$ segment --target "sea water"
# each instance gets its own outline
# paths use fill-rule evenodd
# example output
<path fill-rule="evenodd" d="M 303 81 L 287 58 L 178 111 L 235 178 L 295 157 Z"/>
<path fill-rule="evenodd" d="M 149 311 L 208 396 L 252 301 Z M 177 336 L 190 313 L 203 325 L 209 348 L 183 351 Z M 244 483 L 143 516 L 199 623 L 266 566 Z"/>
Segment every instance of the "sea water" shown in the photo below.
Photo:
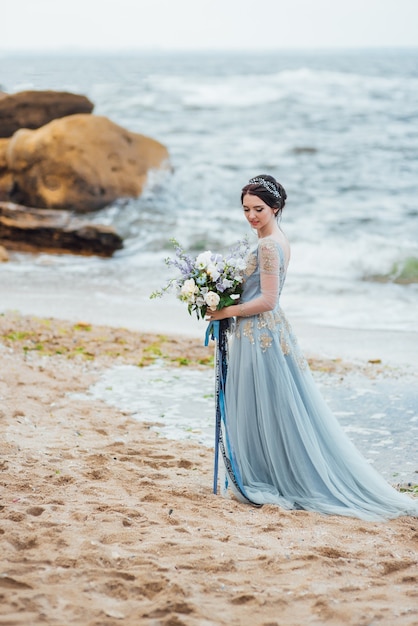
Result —
<path fill-rule="evenodd" d="M 383 376 L 372 379 L 354 371 L 341 375 L 314 371 L 313 375 L 327 403 L 349 437 L 371 464 L 392 484 L 418 483 L 418 461 L 416 453 L 416 443 L 418 435 L 418 409 L 415 390 L 416 378 L 404 377 L 400 380 L 389 379 Z M 214 376 L 210 370 L 194 370 L 190 368 L 170 368 L 159 362 L 148 367 L 142 368 L 129 365 L 121 365 L 109 368 L 81 399 L 92 397 L 99 399 L 130 413 L 139 421 L 149 423 L 151 429 L 161 436 L 171 439 L 187 440 L 214 448 L 214 415 L 215 411 Z"/>
<path fill-rule="evenodd" d="M 72 289 L 80 288 L 83 293 L 125 310 L 165 282 L 167 275 L 163 260 L 171 251 L 169 240 L 173 236 L 190 251 L 223 250 L 247 233 L 255 246 L 256 238 L 245 222 L 240 205 L 240 189 L 252 176 L 269 172 L 280 180 L 289 194 L 281 225 L 292 242 L 292 258 L 282 301 L 288 315 L 320 324 L 367 329 L 417 330 L 418 304 L 418 50 L 359 51 L 246 53 L 142 53 L 108 56 L 100 55 L 0 56 L 0 86 L 9 93 L 27 89 L 54 89 L 85 93 L 95 104 L 95 114 L 105 115 L 130 130 L 152 136 L 166 145 L 170 154 L 171 171 L 151 172 L 146 190 L 140 198 L 116 202 L 90 218 L 113 226 L 125 237 L 125 247 L 110 259 L 14 254 L 10 263 L 0 265 L 1 307 L 7 309 L 7 292 L 46 289 L 64 301 Z"/>

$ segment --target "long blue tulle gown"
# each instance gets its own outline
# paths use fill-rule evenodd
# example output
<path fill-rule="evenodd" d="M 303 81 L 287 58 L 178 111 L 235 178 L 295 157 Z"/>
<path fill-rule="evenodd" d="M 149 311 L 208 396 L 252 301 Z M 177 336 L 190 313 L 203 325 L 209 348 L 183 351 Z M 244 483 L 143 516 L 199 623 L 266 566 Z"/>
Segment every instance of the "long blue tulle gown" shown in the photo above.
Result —
<path fill-rule="evenodd" d="M 303 509 L 326 514 L 336 514 L 370 520 L 384 520 L 404 515 L 418 516 L 418 501 L 390 486 L 364 458 L 347 437 L 320 394 L 279 303 L 286 272 L 283 252 L 279 242 L 271 237 L 260 239 L 257 249 L 249 256 L 243 293 L 240 302 L 244 303 L 243 310 L 251 311 L 252 303 L 264 312 L 239 317 L 232 328 L 228 342 L 228 364 L 225 387 L 225 404 L 221 438 L 224 460 L 221 487 L 224 496 L 230 489 L 239 500 L 256 504 L 276 504 L 286 509 Z"/>

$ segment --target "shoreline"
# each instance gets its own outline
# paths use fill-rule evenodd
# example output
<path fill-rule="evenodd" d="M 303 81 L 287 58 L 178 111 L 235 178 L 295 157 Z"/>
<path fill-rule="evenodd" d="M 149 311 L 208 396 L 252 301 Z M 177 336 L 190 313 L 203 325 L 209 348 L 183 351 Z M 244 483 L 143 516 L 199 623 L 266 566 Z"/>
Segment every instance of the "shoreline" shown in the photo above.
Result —
<path fill-rule="evenodd" d="M 4 447 L 0 466 L 2 481 L 0 529 L 1 563 L 0 588 L 0 622 L 20 626 L 45 621 L 54 626 L 70 623 L 113 626 L 122 622 L 128 626 L 200 626 L 206 624 L 248 626 L 318 624 L 357 626 L 375 621 L 384 626 L 413 626 L 417 621 L 417 576 L 418 520 L 406 517 L 382 523 L 297 511 L 284 511 L 271 505 L 256 509 L 212 494 L 213 451 L 190 441 L 175 441 L 158 436 L 150 425 L 135 420 L 129 410 L 118 409 L 85 394 L 110 365 L 152 356 L 163 347 L 166 360 L 181 376 L 183 358 L 195 367 L 209 368 L 211 363 L 199 363 L 203 348 L 195 338 L 167 338 L 156 345 L 154 336 L 122 329 L 10 314 L 0 316 L 1 339 L 0 414 Z M 314 365 L 331 368 L 343 375 L 348 363 L 317 360 Z M 377 364 L 367 364 L 371 376 Z"/>
<path fill-rule="evenodd" d="M 88 292 L 84 289 L 69 289 L 67 284 L 64 289 L 50 284 L 33 292 L 29 286 L 14 289 L 8 284 L 7 294 L 0 303 L 0 313 L 14 310 L 26 315 L 34 315 L 40 317 L 51 317 L 74 322 L 83 321 L 89 323 L 147 333 L 169 335 L 199 339 L 203 342 L 207 324 L 188 315 L 185 306 L 172 295 L 156 300 L 149 300 L 149 293 L 112 293 L 105 290 Z M 396 367 L 411 371 L 418 371 L 418 331 L 385 329 L 356 329 L 333 325 L 316 323 L 309 319 L 298 316 L 288 316 L 302 350 L 307 357 L 316 357 L 328 359 L 340 359 L 361 364 L 371 361 L 378 361 L 390 367 Z"/>
<path fill-rule="evenodd" d="M 95 359 L 100 357 L 101 361 L 110 363 L 117 362 L 142 366 L 149 365 L 160 359 L 169 364 L 199 367 L 213 365 L 213 342 L 206 348 L 203 342 L 207 323 L 192 320 L 190 333 L 183 327 L 184 333 L 177 334 L 171 326 L 161 326 L 153 320 L 148 324 L 141 323 L 130 326 L 99 323 L 94 315 L 79 317 L 73 314 L 61 317 L 42 314 L 44 307 L 38 309 L 41 313 L 24 313 L 15 309 L 6 309 L 0 305 L 0 339 L 6 347 L 13 348 L 19 347 L 25 352 L 37 351 L 41 356 L 65 355 L 70 358 L 80 355 L 88 359 Z M 350 343 L 352 330 L 328 327 L 323 329 L 315 326 L 315 335 L 310 325 L 295 326 L 305 329 L 305 342 L 308 336 L 312 348 L 304 353 L 311 369 L 344 374 L 352 370 L 372 378 L 380 374 L 396 376 L 414 374 L 412 359 L 400 365 L 395 357 L 391 361 L 376 357 L 371 345 L 379 343 L 380 335 L 378 331 L 364 331 L 368 337 L 373 336 L 375 341 L 363 342 L 357 354 L 363 356 L 351 359 L 347 356 L 340 356 L 332 348 L 334 338 L 344 336 L 346 346 Z M 323 349 L 322 338 L 325 333 L 331 338 L 327 351 Z M 402 336 L 402 343 L 407 339 Z M 395 337 L 400 334 L 393 332 Z"/>

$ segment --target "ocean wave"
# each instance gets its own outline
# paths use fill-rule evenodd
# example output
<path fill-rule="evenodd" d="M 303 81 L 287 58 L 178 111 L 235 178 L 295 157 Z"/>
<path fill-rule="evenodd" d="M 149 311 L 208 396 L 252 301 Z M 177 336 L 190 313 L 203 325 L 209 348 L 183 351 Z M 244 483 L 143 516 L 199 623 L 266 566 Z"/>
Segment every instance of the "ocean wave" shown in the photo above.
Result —
<path fill-rule="evenodd" d="M 167 107 L 167 100 L 177 99 L 187 108 L 243 108 L 267 105 L 278 101 L 309 102 L 311 106 L 320 103 L 334 108 L 340 106 L 347 107 L 347 103 L 363 112 L 371 109 L 376 110 L 386 107 L 388 102 L 401 101 L 404 109 L 409 100 L 413 106 L 418 88 L 418 80 L 411 77 L 389 77 L 313 69 L 306 67 L 295 69 L 253 74 L 230 74 L 217 77 L 204 75 L 198 76 L 185 76 L 181 74 L 166 76 L 155 76 L 147 78 L 147 88 L 154 93 L 164 94 L 166 98 L 156 98 L 154 102 L 157 107 Z M 412 115 L 415 109 L 411 108 L 408 115 Z"/>
<path fill-rule="evenodd" d="M 395 262 L 388 273 L 365 275 L 363 280 L 367 280 L 379 282 L 391 282 L 403 285 L 418 283 L 418 257 L 408 257 L 400 261 Z"/>

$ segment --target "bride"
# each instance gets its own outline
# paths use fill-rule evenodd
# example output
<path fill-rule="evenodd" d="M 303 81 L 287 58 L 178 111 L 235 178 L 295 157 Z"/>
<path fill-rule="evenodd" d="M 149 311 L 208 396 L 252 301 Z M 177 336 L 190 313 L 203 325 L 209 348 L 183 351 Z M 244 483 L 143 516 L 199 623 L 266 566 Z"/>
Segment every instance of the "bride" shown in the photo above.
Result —
<path fill-rule="evenodd" d="M 280 305 L 280 298 L 290 257 L 290 246 L 278 223 L 287 195 L 282 185 L 269 175 L 260 175 L 250 180 L 242 190 L 241 201 L 245 217 L 258 235 L 258 246 L 248 257 L 243 292 L 238 304 L 207 313 L 207 320 L 214 321 L 236 317 L 228 342 L 228 358 L 219 442 L 226 470 L 223 488 L 225 494 L 230 489 L 239 500 L 257 505 L 276 504 L 287 509 L 303 509 L 328 514 L 337 514 L 369 520 L 383 520 L 405 515 L 418 516 L 418 502 L 392 488 L 362 456 L 345 434 L 318 391 L 310 371 Z"/>

